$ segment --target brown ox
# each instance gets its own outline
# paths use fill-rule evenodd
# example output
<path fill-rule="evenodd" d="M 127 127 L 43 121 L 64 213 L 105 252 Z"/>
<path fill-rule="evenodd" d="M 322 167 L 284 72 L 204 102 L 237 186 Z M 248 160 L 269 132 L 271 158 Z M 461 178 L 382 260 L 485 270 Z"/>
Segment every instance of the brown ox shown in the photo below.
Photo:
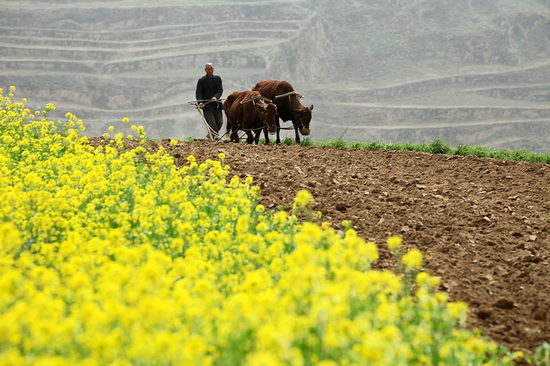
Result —
<path fill-rule="evenodd" d="M 276 124 L 277 114 L 277 107 L 269 99 L 262 96 L 259 92 L 253 91 L 247 91 L 239 92 L 235 91 L 227 97 L 224 103 L 224 109 L 227 120 L 227 133 L 229 134 L 231 141 L 239 142 L 238 131 L 241 130 L 245 131 L 247 135 L 247 143 L 251 144 L 253 141 L 258 145 L 260 133 L 263 129 L 266 142 L 266 144 L 270 144 L 268 134 L 277 132 Z M 252 131 L 257 132 L 254 138 Z"/>
<path fill-rule="evenodd" d="M 277 105 L 278 113 L 278 117 L 276 122 L 277 126 L 277 134 L 276 143 L 280 144 L 280 134 L 279 136 L 280 125 L 279 118 L 286 122 L 288 120 L 292 121 L 295 132 L 295 139 L 296 143 L 300 143 L 300 134 L 305 136 L 310 134 L 310 123 L 312 116 L 313 103 L 310 107 L 303 106 L 299 100 L 302 96 L 294 90 L 293 86 L 289 82 L 271 79 L 258 82 L 252 89 L 254 91 L 259 91 L 261 95 L 272 100 Z"/>

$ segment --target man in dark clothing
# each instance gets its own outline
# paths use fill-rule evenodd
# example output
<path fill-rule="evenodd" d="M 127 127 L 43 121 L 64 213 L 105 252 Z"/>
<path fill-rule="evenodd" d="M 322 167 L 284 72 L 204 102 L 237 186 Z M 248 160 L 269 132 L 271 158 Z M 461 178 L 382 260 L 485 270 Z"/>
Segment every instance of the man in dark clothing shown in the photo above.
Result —
<path fill-rule="evenodd" d="M 205 119 L 212 130 L 213 137 L 218 139 L 218 133 L 223 125 L 222 112 L 223 104 L 219 100 L 223 92 L 222 81 L 221 77 L 213 74 L 214 68 L 210 62 L 205 65 L 205 70 L 206 74 L 198 80 L 196 91 L 196 99 L 199 103 L 199 107 L 202 109 Z"/>

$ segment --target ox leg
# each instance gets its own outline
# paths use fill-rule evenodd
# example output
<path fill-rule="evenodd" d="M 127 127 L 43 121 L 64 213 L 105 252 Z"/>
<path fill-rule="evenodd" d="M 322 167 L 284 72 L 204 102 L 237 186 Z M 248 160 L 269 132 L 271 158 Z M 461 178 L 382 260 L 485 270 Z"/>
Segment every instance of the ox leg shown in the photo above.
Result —
<path fill-rule="evenodd" d="M 263 131 L 266 143 L 268 145 L 270 144 L 267 128 L 263 128 L 263 129 L 255 131 L 254 134 L 254 142 L 257 146 L 259 144 L 259 140 L 262 132 Z"/>
<path fill-rule="evenodd" d="M 300 137 L 299 130 L 296 126 L 294 129 L 295 129 L 295 142 L 298 144 L 300 144 Z"/>
<path fill-rule="evenodd" d="M 230 141 L 234 142 L 234 136 L 233 125 L 232 121 L 228 118 L 227 119 L 227 134 L 229 137 Z M 227 115 L 226 116 L 227 118 Z"/>
<path fill-rule="evenodd" d="M 239 129 L 235 126 L 230 131 L 230 139 L 232 142 L 239 143 L 239 138 L 238 133 Z"/>
<path fill-rule="evenodd" d="M 279 117 L 277 117 L 276 122 L 277 131 L 276 134 L 276 143 L 277 145 L 280 144 L 281 140 L 280 139 L 280 121 Z"/>
<path fill-rule="evenodd" d="M 270 145 L 270 143 L 268 129 L 266 128 L 263 129 L 265 139 L 265 143 L 266 145 Z"/>
<path fill-rule="evenodd" d="M 246 132 L 247 136 L 247 140 L 246 140 L 248 144 L 252 144 L 254 141 L 254 137 L 252 133 L 253 132 L 247 131 Z"/>

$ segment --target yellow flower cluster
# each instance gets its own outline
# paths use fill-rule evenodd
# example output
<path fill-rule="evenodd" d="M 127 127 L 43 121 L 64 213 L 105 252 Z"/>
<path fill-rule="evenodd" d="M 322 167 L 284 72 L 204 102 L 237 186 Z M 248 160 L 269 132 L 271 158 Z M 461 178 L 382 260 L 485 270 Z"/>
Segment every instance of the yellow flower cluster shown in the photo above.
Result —
<path fill-rule="evenodd" d="M 259 202 L 258 189 L 249 177 L 243 182 L 236 176 L 228 180 L 229 167 L 223 165 L 223 159 L 200 163 L 191 155 L 185 168 L 177 170 L 171 157 L 160 150 L 154 154 L 141 147 L 126 152 L 115 138 L 110 146 L 91 148 L 70 124 L 82 125 L 71 113 L 67 122 L 33 121 L 22 103 L 13 103 L 11 95 L 0 100 L 0 315 L 0 365 L 392 365 L 508 363 L 500 347 L 465 329 L 466 304 L 448 302 L 446 296 L 434 292 L 439 280 L 424 272 L 417 273 L 416 293 L 409 293 L 398 274 L 370 269 L 378 257 L 377 246 L 358 237 L 351 228 L 341 235 L 329 226 L 300 221 L 293 213 L 267 211 Z M 295 210 L 303 210 L 312 205 L 311 195 L 301 191 L 295 199 Z M 420 268 L 421 254 L 414 252 L 403 257 L 404 263 L 411 271 Z"/>

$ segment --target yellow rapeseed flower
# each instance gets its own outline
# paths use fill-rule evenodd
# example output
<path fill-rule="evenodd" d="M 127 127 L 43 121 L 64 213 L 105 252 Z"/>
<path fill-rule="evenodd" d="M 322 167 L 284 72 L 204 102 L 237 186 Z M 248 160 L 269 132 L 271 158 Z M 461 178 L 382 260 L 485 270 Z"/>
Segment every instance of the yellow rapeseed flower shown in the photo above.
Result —
<path fill-rule="evenodd" d="M 417 249 L 411 249 L 411 250 L 404 255 L 403 255 L 402 259 L 401 259 L 407 270 L 416 270 L 420 268 L 422 263 L 422 253 Z"/>
<path fill-rule="evenodd" d="M 387 245 L 389 250 L 393 252 L 401 248 L 402 244 L 402 239 L 398 236 L 392 236 L 387 239 Z"/>
<path fill-rule="evenodd" d="M 441 279 L 438 277 L 429 275 L 428 273 L 424 272 L 419 272 L 416 277 L 416 281 L 419 286 L 427 286 L 428 288 L 432 288 L 432 289 L 436 287 L 441 283 Z"/>
<path fill-rule="evenodd" d="M 312 203 L 313 198 L 310 192 L 306 190 L 301 190 L 299 191 L 298 191 L 296 196 L 294 199 L 295 204 L 300 208 L 303 208 L 308 207 L 309 204 Z"/>

